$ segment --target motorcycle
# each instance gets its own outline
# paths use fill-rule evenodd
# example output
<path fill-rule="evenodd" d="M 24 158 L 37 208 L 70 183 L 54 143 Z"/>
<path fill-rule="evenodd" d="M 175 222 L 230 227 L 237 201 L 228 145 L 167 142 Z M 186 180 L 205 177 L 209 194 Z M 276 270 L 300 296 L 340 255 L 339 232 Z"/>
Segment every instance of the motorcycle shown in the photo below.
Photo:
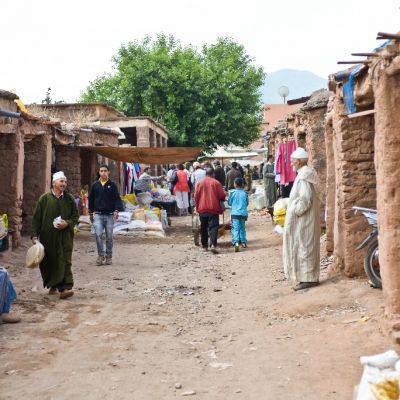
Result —
<path fill-rule="evenodd" d="M 364 248 L 369 244 L 369 247 L 364 259 L 364 268 L 367 275 L 370 281 L 372 286 L 376 288 L 382 288 L 382 282 L 380 272 L 379 256 L 378 235 L 378 220 L 377 211 L 373 209 L 366 208 L 355 206 L 353 206 L 354 214 L 361 212 L 366 218 L 368 222 L 372 228 L 372 232 L 364 240 L 361 244 L 357 246 L 356 250 L 360 250 Z"/>

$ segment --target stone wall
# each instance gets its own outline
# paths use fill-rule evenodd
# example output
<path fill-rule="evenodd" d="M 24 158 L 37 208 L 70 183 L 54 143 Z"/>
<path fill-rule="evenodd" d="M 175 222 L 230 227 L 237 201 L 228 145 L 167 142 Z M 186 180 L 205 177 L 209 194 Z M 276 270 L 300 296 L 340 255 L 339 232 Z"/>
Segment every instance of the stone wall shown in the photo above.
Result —
<path fill-rule="evenodd" d="M 68 191 L 73 195 L 76 196 L 80 194 L 81 186 L 81 153 L 79 147 L 61 146 L 55 146 L 55 169 L 58 171 L 63 171 L 67 178 Z"/>
<path fill-rule="evenodd" d="M 326 230 L 326 251 L 328 255 L 332 255 L 334 248 L 334 234 L 335 212 L 336 205 L 335 201 L 336 187 L 336 176 L 335 172 L 334 149 L 332 118 L 332 112 L 329 112 L 326 117 L 325 128 L 326 165 L 326 184 L 325 188 L 326 202 L 325 214 Z"/>
<path fill-rule="evenodd" d="M 385 51 L 387 55 L 393 58 L 391 62 L 383 62 L 375 69 L 375 75 L 373 81 L 374 86 L 375 108 L 376 112 L 375 163 L 377 174 L 377 185 L 378 189 L 377 204 L 379 227 L 379 258 L 382 280 L 386 314 L 390 317 L 400 317 L 400 201 L 399 174 L 400 148 L 400 115 L 399 111 L 400 97 L 400 43 L 392 43 Z M 397 340 L 400 334 L 397 330 Z"/>
<path fill-rule="evenodd" d="M 24 169 L 23 186 L 23 233 L 30 233 L 33 215 L 37 200 L 38 200 L 41 195 L 49 190 L 51 186 L 51 152 L 52 150 L 51 135 L 40 135 L 29 141 L 24 143 Z"/>
<path fill-rule="evenodd" d="M 333 134 L 333 148 L 336 180 L 335 195 L 334 242 L 334 269 L 343 271 L 348 277 L 363 274 L 363 260 L 365 251 L 355 251 L 355 247 L 363 240 L 370 231 L 370 227 L 362 215 L 354 216 L 352 209 L 353 205 L 375 208 L 376 204 L 376 183 L 374 161 L 374 119 L 373 115 L 350 119 L 347 115 L 340 93 L 337 93 L 334 104 L 332 120 Z M 333 229 L 331 224 L 329 230 Z"/>
<path fill-rule="evenodd" d="M 322 108 L 318 108 L 302 109 L 295 118 L 295 129 L 294 127 L 295 136 L 298 147 L 304 147 L 309 154 L 309 165 L 315 169 L 319 178 L 319 189 L 321 204 L 321 209 L 320 216 L 321 226 L 325 228 L 325 213 L 326 197 L 325 193 L 326 179 L 326 159 L 325 136 L 325 122 L 326 106 Z"/>
<path fill-rule="evenodd" d="M 8 215 L 10 229 L 14 231 L 13 242 L 13 247 L 19 246 L 20 240 L 20 234 L 22 227 L 22 210 L 23 188 L 24 143 L 21 133 L 18 132 L 14 134 L 8 134 L 0 133 L 0 187 L 4 189 L 0 193 L 0 212 Z"/>

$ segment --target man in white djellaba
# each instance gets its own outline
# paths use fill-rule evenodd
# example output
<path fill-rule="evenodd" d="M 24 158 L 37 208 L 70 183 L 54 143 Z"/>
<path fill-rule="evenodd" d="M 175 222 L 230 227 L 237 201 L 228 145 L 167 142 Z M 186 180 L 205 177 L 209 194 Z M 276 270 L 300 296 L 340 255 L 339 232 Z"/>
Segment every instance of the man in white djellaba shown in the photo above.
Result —
<path fill-rule="evenodd" d="M 309 288 L 318 285 L 319 281 L 320 265 L 320 205 L 317 188 L 318 182 L 318 177 L 315 169 L 307 165 L 308 159 L 308 154 L 303 148 L 299 147 L 291 155 L 291 163 L 298 173 L 291 191 L 285 219 L 285 223 L 283 235 L 283 251 L 284 271 L 287 279 L 294 281 L 296 284 L 293 288 L 295 291 Z"/>

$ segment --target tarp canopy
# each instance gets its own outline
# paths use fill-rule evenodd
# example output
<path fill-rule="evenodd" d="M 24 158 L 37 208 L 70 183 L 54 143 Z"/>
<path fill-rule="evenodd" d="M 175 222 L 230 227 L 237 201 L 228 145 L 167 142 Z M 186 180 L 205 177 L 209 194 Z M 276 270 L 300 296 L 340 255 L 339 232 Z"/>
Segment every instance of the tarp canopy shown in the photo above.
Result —
<path fill-rule="evenodd" d="M 82 148 L 89 150 L 113 160 L 125 162 L 149 164 L 164 164 L 179 163 L 194 160 L 202 153 L 203 149 L 199 147 L 165 147 L 161 148 L 149 147 L 123 147 L 95 146 L 82 146 Z"/>
<path fill-rule="evenodd" d="M 245 166 L 250 165 L 250 167 L 258 166 L 262 164 L 263 164 L 264 161 L 262 160 L 231 160 L 231 162 L 235 161 L 236 162 L 240 164 L 240 165 L 244 167 Z"/>
<path fill-rule="evenodd" d="M 223 159 L 242 158 L 246 158 L 253 157 L 258 155 L 259 154 L 254 151 L 249 151 L 246 149 L 238 147 L 234 147 L 230 146 L 232 147 L 222 148 L 224 147 L 219 147 L 212 153 L 206 153 L 203 158 L 212 159 Z"/>

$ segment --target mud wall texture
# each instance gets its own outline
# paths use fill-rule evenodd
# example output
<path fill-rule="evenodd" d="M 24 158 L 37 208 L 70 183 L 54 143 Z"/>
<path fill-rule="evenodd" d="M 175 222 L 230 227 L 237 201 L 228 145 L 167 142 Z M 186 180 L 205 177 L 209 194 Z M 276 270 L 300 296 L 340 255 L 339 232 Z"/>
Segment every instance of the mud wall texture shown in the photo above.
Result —
<path fill-rule="evenodd" d="M 374 161 L 374 115 L 369 115 L 352 119 L 348 118 L 341 96 L 337 96 L 334 103 L 332 119 L 333 147 L 336 180 L 335 185 L 335 209 L 333 234 L 334 238 L 334 252 L 335 260 L 334 269 L 344 272 L 349 277 L 363 274 L 363 260 L 365 251 L 356 252 L 355 248 L 365 237 L 371 229 L 363 216 L 355 216 L 351 208 L 355 205 L 376 208 L 376 181 Z M 329 218 L 329 229 L 332 236 L 332 218 Z"/>
<path fill-rule="evenodd" d="M 41 195 L 49 190 L 51 186 L 51 151 L 52 147 L 51 136 L 47 135 L 40 135 L 24 144 L 24 170 L 23 205 L 23 233 L 30 233 L 33 214 L 37 201 Z"/>
<path fill-rule="evenodd" d="M 9 224 L 9 228 L 15 232 L 13 236 L 13 246 L 18 246 L 20 243 L 20 239 L 22 227 L 22 212 L 24 156 L 24 143 L 21 133 L 13 134 L 0 134 L 0 187 L 4 189 L 0 193 L 0 212 L 8 214 Z"/>
<path fill-rule="evenodd" d="M 68 190 L 72 195 L 77 196 L 80 194 L 81 186 L 81 153 L 79 147 L 59 146 L 55 146 L 55 167 L 57 171 L 63 171 L 67 179 L 67 186 Z"/>
<path fill-rule="evenodd" d="M 400 155 L 400 115 L 399 111 L 400 97 L 400 61 L 398 55 L 387 68 L 376 68 L 376 74 L 374 78 L 374 85 L 376 129 L 375 146 L 376 150 L 375 159 L 378 191 L 377 204 L 379 223 L 379 258 L 387 316 L 400 315 L 400 194 L 399 177 Z"/>
<path fill-rule="evenodd" d="M 305 147 L 309 155 L 309 165 L 315 169 L 319 178 L 319 191 L 321 203 L 320 219 L 322 227 L 325 227 L 325 216 L 326 196 L 325 192 L 326 180 L 326 159 L 325 136 L 325 122 L 326 106 L 322 108 L 312 108 L 308 110 L 302 110 L 301 119 L 298 119 L 301 129 L 295 129 L 297 145 Z"/>
<path fill-rule="evenodd" d="M 334 143 L 333 136 L 332 113 L 328 113 L 325 124 L 325 135 L 326 157 L 326 184 L 325 188 L 326 202 L 325 214 L 326 230 L 326 251 L 330 256 L 334 250 L 334 234 L 335 212 L 336 202 L 335 204 L 336 182 L 334 154 Z"/>

